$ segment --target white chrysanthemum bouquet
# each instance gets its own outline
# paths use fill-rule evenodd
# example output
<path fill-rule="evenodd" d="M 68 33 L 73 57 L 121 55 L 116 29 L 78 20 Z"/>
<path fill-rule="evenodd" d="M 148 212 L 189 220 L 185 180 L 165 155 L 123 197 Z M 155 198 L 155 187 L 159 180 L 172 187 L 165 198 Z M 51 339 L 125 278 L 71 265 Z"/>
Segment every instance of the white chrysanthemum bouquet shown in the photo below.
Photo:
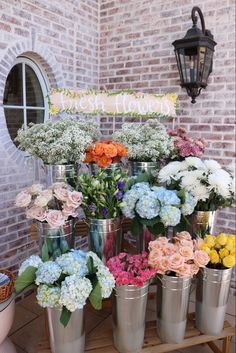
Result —
<path fill-rule="evenodd" d="M 89 298 L 93 307 L 98 310 L 102 308 L 102 299 L 110 296 L 115 285 L 115 281 L 113 276 L 109 270 L 97 256 L 94 252 L 87 253 L 80 250 L 73 250 L 56 258 L 56 261 L 45 261 L 45 258 L 33 255 L 23 262 L 19 270 L 19 275 L 15 283 L 16 292 L 20 293 L 33 285 L 37 287 L 37 300 L 39 305 L 45 308 L 56 308 L 61 309 L 61 322 L 65 327 L 70 319 L 71 313 L 78 309 L 82 309 Z"/>
<path fill-rule="evenodd" d="M 198 211 L 214 211 L 220 208 L 226 207 L 230 207 L 233 203 L 235 191 L 235 180 L 231 174 L 222 168 L 218 162 L 214 160 L 202 160 L 196 157 L 189 157 L 181 162 L 171 162 L 160 170 L 158 177 L 159 181 L 177 189 L 183 189 L 189 192 L 193 196 L 197 203 L 195 210 Z"/>
<path fill-rule="evenodd" d="M 55 121 L 50 120 L 41 124 L 30 124 L 29 127 L 20 129 L 15 140 L 18 143 L 21 150 L 29 152 L 33 156 L 39 158 L 46 164 L 71 164 L 84 160 L 87 148 L 91 146 L 93 142 L 100 138 L 100 132 L 97 124 L 92 121 L 81 121 L 71 118 L 67 118 Z"/>
<path fill-rule="evenodd" d="M 148 162 L 152 161 L 155 162 L 168 157 L 173 154 L 174 148 L 173 138 L 169 136 L 169 135 L 164 125 L 157 121 L 158 120 L 150 119 L 145 123 L 126 123 L 122 125 L 122 129 L 115 132 L 113 136 L 113 140 L 123 144 L 127 148 L 128 152 L 128 158 L 133 161 Z"/>

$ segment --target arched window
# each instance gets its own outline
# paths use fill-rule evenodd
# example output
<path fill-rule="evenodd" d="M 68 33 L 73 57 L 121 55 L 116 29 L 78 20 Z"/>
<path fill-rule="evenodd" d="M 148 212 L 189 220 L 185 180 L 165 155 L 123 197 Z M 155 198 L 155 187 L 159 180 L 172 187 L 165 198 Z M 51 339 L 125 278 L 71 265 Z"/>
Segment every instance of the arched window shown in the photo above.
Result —
<path fill-rule="evenodd" d="M 17 134 L 18 129 L 23 126 L 27 126 L 30 122 L 37 123 L 42 123 L 47 119 L 48 111 L 48 104 L 47 99 L 48 85 L 39 67 L 31 59 L 24 57 L 19 57 L 14 64 L 9 73 L 6 82 L 3 103 L 7 126 L 11 137 L 13 141 Z"/>

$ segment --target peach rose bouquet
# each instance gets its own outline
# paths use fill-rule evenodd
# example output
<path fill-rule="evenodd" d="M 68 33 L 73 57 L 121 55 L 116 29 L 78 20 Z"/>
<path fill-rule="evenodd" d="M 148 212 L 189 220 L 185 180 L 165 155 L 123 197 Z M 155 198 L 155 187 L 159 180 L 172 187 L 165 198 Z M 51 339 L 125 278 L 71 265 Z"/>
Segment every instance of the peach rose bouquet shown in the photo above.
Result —
<path fill-rule="evenodd" d="M 234 266 L 236 262 L 236 235 L 227 235 L 222 232 L 215 236 L 213 235 L 206 235 L 200 247 L 200 249 L 208 254 L 209 258 L 209 262 L 207 266 L 211 268 L 220 269 L 230 268 Z"/>
<path fill-rule="evenodd" d="M 67 222 L 78 216 L 78 213 L 83 200 L 82 192 L 73 191 L 71 187 L 67 184 L 62 182 L 63 183 L 54 183 L 47 189 L 43 190 L 43 186 L 39 184 L 35 184 L 23 190 L 16 196 L 15 205 L 26 209 L 26 218 L 36 221 L 38 228 L 44 232 L 47 228 L 47 234 L 43 234 L 45 239 L 46 239 L 42 247 L 42 251 L 47 252 L 47 257 L 57 257 L 69 250 L 69 246 L 66 235 L 71 230 Z"/>
<path fill-rule="evenodd" d="M 87 163 L 93 162 L 97 163 L 99 167 L 103 168 L 107 168 L 108 167 L 113 163 L 119 163 L 122 157 L 127 157 L 128 153 L 127 150 L 124 145 L 121 144 L 116 142 L 110 141 L 98 141 L 86 151 L 86 157 L 84 162 Z"/>
<path fill-rule="evenodd" d="M 210 260 L 208 254 L 204 251 L 199 249 L 199 243 L 191 239 L 191 235 L 187 232 L 184 231 L 177 234 L 172 241 L 165 237 L 160 237 L 154 241 L 149 242 L 149 265 L 156 270 L 156 273 L 163 275 L 168 275 L 180 277 L 192 277 L 197 274 L 200 268 L 206 266 Z"/>

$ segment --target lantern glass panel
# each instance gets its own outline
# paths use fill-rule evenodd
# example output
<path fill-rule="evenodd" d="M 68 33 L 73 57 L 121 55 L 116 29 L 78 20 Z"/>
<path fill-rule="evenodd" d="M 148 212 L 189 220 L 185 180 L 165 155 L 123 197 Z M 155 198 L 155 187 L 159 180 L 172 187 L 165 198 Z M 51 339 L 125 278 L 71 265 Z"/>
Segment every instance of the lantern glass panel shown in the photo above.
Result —
<path fill-rule="evenodd" d="M 210 49 L 208 48 L 204 48 L 206 49 L 205 53 L 204 68 L 202 74 L 202 81 L 203 83 L 207 84 L 207 81 L 212 69 L 212 63 L 213 51 Z"/>
<path fill-rule="evenodd" d="M 186 49 L 182 48 L 184 49 L 179 49 L 179 61 L 181 68 L 183 80 L 183 83 L 191 83 L 196 82 L 197 78 L 197 67 L 198 69 L 197 60 L 197 52 L 196 48 L 192 48 L 195 50 L 188 49 L 190 48 Z"/>

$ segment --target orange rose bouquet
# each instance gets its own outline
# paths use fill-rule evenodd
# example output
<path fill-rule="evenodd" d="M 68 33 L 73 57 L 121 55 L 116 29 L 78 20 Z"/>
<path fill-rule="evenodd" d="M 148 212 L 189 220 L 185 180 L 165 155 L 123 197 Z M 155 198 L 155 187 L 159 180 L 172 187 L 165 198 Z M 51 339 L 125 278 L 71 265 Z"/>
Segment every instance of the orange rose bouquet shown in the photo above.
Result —
<path fill-rule="evenodd" d="M 99 167 L 103 168 L 107 168 L 108 167 L 113 163 L 119 163 L 122 157 L 127 157 L 128 153 L 127 150 L 124 145 L 111 141 L 98 141 L 86 151 L 86 157 L 84 161 L 86 163 L 93 162 L 97 163 Z"/>

